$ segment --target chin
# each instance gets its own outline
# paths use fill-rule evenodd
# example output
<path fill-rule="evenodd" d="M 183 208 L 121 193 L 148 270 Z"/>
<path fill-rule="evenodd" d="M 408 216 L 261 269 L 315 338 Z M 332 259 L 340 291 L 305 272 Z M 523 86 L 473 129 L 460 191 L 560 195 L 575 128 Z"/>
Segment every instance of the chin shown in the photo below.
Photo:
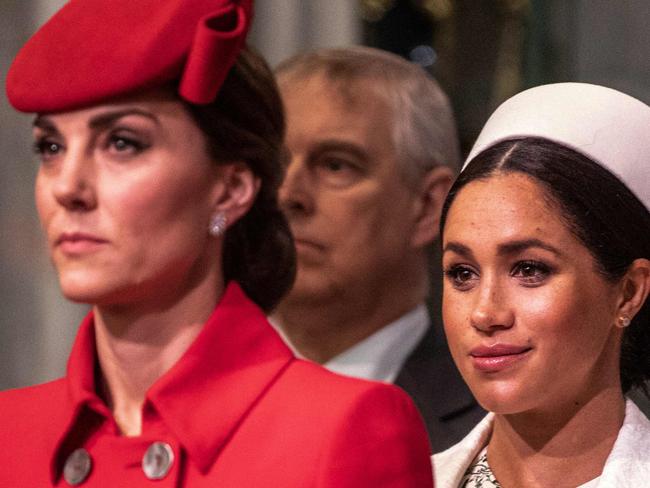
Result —
<path fill-rule="evenodd" d="M 61 290 L 64 297 L 68 300 L 76 303 L 94 305 L 101 301 L 102 301 L 103 294 L 98 292 L 92 288 L 68 285 L 61 284 Z"/>
<path fill-rule="evenodd" d="M 333 283 L 326 278 L 326 274 L 322 272 L 306 272 L 299 269 L 295 282 L 291 290 L 285 300 L 298 303 L 303 302 L 320 302 L 337 296 L 336 292 L 337 288 Z"/>
<path fill-rule="evenodd" d="M 529 399 L 529 394 L 518 385 L 513 384 L 510 382 L 493 382 L 485 381 L 478 385 L 475 379 L 473 383 L 469 383 L 471 390 L 479 404 L 486 410 L 498 414 L 506 415 L 519 413 L 528 410 L 532 407 L 532 403 Z M 537 399 L 541 392 L 537 392 Z"/>
<path fill-rule="evenodd" d="M 525 410 L 515 401 L 508 399 L 490 397 L 488 398 L 476 399 L 482 408 L 490 412 L 501 415 L 517 414 Z"/>
<path fill-rule="evenodd" d="M 114 287 L 109 285 L 106 279 L 85 273 L 59 273 L 59 283 L 61 291 L 65 298 L 73 302 L 94 305 L 103 302 L 109 297 L 114 294 Z"/>

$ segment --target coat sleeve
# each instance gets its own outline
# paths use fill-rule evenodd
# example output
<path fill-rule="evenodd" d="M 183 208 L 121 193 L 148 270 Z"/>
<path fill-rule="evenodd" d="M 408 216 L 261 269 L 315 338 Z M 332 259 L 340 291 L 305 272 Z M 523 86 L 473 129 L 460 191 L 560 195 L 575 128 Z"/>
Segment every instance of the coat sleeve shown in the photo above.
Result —
<path fill-rule="evenodd" d="M 317 488 L 433 488 L 433 479 L 429 445 L 426 431 L 420 415 L 407 395 L 399 389 L 390 385 L 374 384 L 350 406 L 348 415 L 344 416 L 338 427 L 323 459 L 318 474 Z"/>

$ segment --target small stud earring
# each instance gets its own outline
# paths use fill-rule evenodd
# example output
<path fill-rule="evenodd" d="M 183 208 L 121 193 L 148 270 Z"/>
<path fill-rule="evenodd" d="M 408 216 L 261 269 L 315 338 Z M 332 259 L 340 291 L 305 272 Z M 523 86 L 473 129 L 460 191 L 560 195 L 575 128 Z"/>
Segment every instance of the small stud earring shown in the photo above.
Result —
<path fill-rule="evenodd" d="M 226 216 L 224 212 L 218 212 L 217 214 L 213 215 L 210 221 L 209 226 L 209 234 L 215 237 L 222 235 L 226 229 L 227 220 Z"/>
<path fill-rule="evenodd" d="M 624 328 L 629 326 L 631 322 L 631 320 L 629 317 L 625 316 L 620 316 L 617 322 L 617 326 L 620 328 Z"/>

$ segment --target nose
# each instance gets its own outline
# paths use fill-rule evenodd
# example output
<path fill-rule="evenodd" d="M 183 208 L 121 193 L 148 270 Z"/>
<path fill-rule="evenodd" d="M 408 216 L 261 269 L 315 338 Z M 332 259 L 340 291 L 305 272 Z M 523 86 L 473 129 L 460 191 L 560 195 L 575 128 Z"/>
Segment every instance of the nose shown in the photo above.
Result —
<path fill-rule="evenodd" d="M 286 170 L 284 181 L 279 190 L 279 201 L 282 209 L 289 218 L 299 216 L 310 215 L 314 210 L 315 206 L 312 184 L 308 168 L 304 161 L 292 155 Z"/>
<path fill-rule="evenodd" d="M 60 163 L 52 176 L 52 192 L 55 199 L 60 205 L 71 211 L 86 211 L 96 207 L 95 178 L 95 169 L 91 155 L 86 154 L 83 148 L 70 148 L 61 158 Z"/>
<path fill-rule="evenodd" d="M 511 328 L 514 322 L 514 314 L 509 302 L 506 289 L 503 284 L 493 279 L 485 279 L 485 277 L 481 280 L 470 317 L 471 325 L 476 329 L 486 333 L 490 333 L 500 330 Z"/>

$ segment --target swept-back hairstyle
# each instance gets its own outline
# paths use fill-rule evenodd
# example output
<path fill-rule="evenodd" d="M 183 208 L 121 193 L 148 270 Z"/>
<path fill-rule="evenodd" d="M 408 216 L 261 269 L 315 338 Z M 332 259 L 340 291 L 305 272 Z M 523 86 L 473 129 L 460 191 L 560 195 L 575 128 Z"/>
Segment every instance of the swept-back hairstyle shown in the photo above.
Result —
<path fill-rule="evenodd" d="M 288 225 L 278 206 L 277 193 L 284 175 L 284 157 L 283 142 L 285 131 L 284 112 L 274 77 L 265 61 L 250 49 L 246 48 L 242 51 L 221 88 L 215 101 L 207 105 L 184 104 L 207 138 L 209 151 L 216 162 L 244 161 L 261 180 L 260 190 L 250 211 L 226 231 L 224 251 L 224 279 L 238 281 L 249 297 L 268 313 L 292 287 L 296 268 L 295 250 Z"/>
<path fill-rule="evenodd" d="M 479 153 L 467 166 L 451 188 L 443 207 L 440 230 L 442 235 L 449 210 L 459 192 L 472 181 L 486 179 L 496 174 L 521 173 L 531 178 L 542 186 L 547 196 L 560 210 L 562 219 L 570 230 L 585 246 L 594 258 L 598 272 L 606 279 L 613 282 L 621 279 L 635 259 L 642 258 L 650 259 L 650 212 L 622 181 L 605 168 L 584 155 L 564 146 L 543 138 L 517 138 L 500 142 Z M 644 382 L 650 378 L 650 299 L 643 306 L 623 335 L 620 368 L 621 381 L 624 393 L 633 387 L 644 387 Z"/>
<path fill-rule="evenodd" d="M 446 165 L 457 171 L 459 162 L 458 138 L 454 116 L 448 99 L 436 81 L 422 68 L 394 54 L 370 47 L 355 46 L 344 48 L 322 49 L 298 55 L 283 62 L 275 69 L 280 85 L 301 81 L 317 76 L 323 76 L 337 93 L 347 101 L 368 104 L 368 93 L 384 101 L 392 111 L 392 124 L 393 140 L 406 182 L 415 183 L 429 170 L 438 165 Z"/>

